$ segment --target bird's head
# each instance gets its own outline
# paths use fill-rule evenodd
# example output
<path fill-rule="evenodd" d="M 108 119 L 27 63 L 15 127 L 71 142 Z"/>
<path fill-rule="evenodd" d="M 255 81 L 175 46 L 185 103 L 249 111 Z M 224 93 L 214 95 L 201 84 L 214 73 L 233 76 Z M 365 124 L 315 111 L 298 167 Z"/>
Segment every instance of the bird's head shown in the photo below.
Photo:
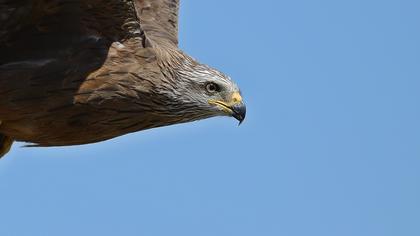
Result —
<path fill-rule="evenodd" d="M 236 118 L 241 124 L 245 118 L 246 112 L 246 107 L 242 98 L 241 93 L 237 85 L 229 77 L 215 69 L 205 65 L 197 63 L 194 61 L 187 61 L 181 68 L 176 71 L 176 99 L 178 104 L 183 104 L 184 108 L 184 116 L 190 116 L 186 118 L 192 120 L 218 116 L 230 116 Z"/>

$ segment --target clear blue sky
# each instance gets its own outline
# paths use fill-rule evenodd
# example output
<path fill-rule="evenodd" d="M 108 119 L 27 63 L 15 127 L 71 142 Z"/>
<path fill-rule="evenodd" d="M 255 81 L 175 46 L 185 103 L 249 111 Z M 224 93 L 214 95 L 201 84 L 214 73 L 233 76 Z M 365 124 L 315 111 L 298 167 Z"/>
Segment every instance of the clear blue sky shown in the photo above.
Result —
<path fill-rule="evenodd" d="M 227 73 L 239 83 L 248 105 L 248 118 L 239 129 L 233 119 L 221 118 L 141 132 L 94 145 L 62 148 L 18 148 L 22 144 L 15 145 L 10 155 L 0 161 L 0 236 L 113 236 L 117 235 L 132 236 L 281 236 L 420 236 L 420 13 L 420 2 L 413 0 L 353 0 L 345 1 L 319 0 L 269 1 L 183 0 L 180 24 L 180 47 L 196 58 Z"/>

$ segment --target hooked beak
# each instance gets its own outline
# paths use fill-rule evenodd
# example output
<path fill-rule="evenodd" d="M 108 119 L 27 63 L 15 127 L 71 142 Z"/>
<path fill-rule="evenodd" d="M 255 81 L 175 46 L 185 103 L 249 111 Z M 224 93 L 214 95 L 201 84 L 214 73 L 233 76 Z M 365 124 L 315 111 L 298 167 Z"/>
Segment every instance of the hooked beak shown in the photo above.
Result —
<path fill-rule="evenodd" d="M 232 111 L 232 116 L 238 120 L 239 121 L 239 125 L 243 122 L 246 116 L 246 107 L 244 103 L 243 102 L 239 102 L 241 103 L 236 104 L 231 107 Z"/>

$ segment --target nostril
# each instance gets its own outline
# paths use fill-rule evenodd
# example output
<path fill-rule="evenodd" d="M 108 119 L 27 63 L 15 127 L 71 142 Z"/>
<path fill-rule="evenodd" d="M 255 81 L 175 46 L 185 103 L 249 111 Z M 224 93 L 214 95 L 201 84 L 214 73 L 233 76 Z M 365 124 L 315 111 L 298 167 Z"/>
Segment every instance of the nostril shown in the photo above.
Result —
<path fill-rule="evenodd" d="M 232 98 L 232 102 L 237 103 L 242 102 L 242 98 L 240 94 L 238 92 L 234 92 L 236 93 L 233 93 L 232 97 L 230 98 Z"/>

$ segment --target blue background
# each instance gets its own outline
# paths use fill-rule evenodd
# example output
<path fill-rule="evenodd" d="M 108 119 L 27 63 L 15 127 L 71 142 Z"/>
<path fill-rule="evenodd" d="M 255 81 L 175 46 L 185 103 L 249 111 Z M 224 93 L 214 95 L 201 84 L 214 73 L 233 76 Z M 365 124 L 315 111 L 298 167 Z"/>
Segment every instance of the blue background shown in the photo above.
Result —
<path fill-rule="evenodd" d="M 230 236 L 234 235 L 343 236 L 416 236 L 420 235 L 420 42 L 420 1 L 411 0 L 358 0 L 230 1 L 220 0 L 202 1 L 184 0 L 181 5 L 180 30 L 180 47 L 199 60 L 229 74 L 240 86 L 248 106 L 248 118 L 239 128 L 232 118 L 219 118 L 136 133 L 93 145 L 59 148 L 19 148 L 22 144 L 16 144 L 10 154 L 0 161 L 0 236 L 86 235 L 163 236 Z"/>

